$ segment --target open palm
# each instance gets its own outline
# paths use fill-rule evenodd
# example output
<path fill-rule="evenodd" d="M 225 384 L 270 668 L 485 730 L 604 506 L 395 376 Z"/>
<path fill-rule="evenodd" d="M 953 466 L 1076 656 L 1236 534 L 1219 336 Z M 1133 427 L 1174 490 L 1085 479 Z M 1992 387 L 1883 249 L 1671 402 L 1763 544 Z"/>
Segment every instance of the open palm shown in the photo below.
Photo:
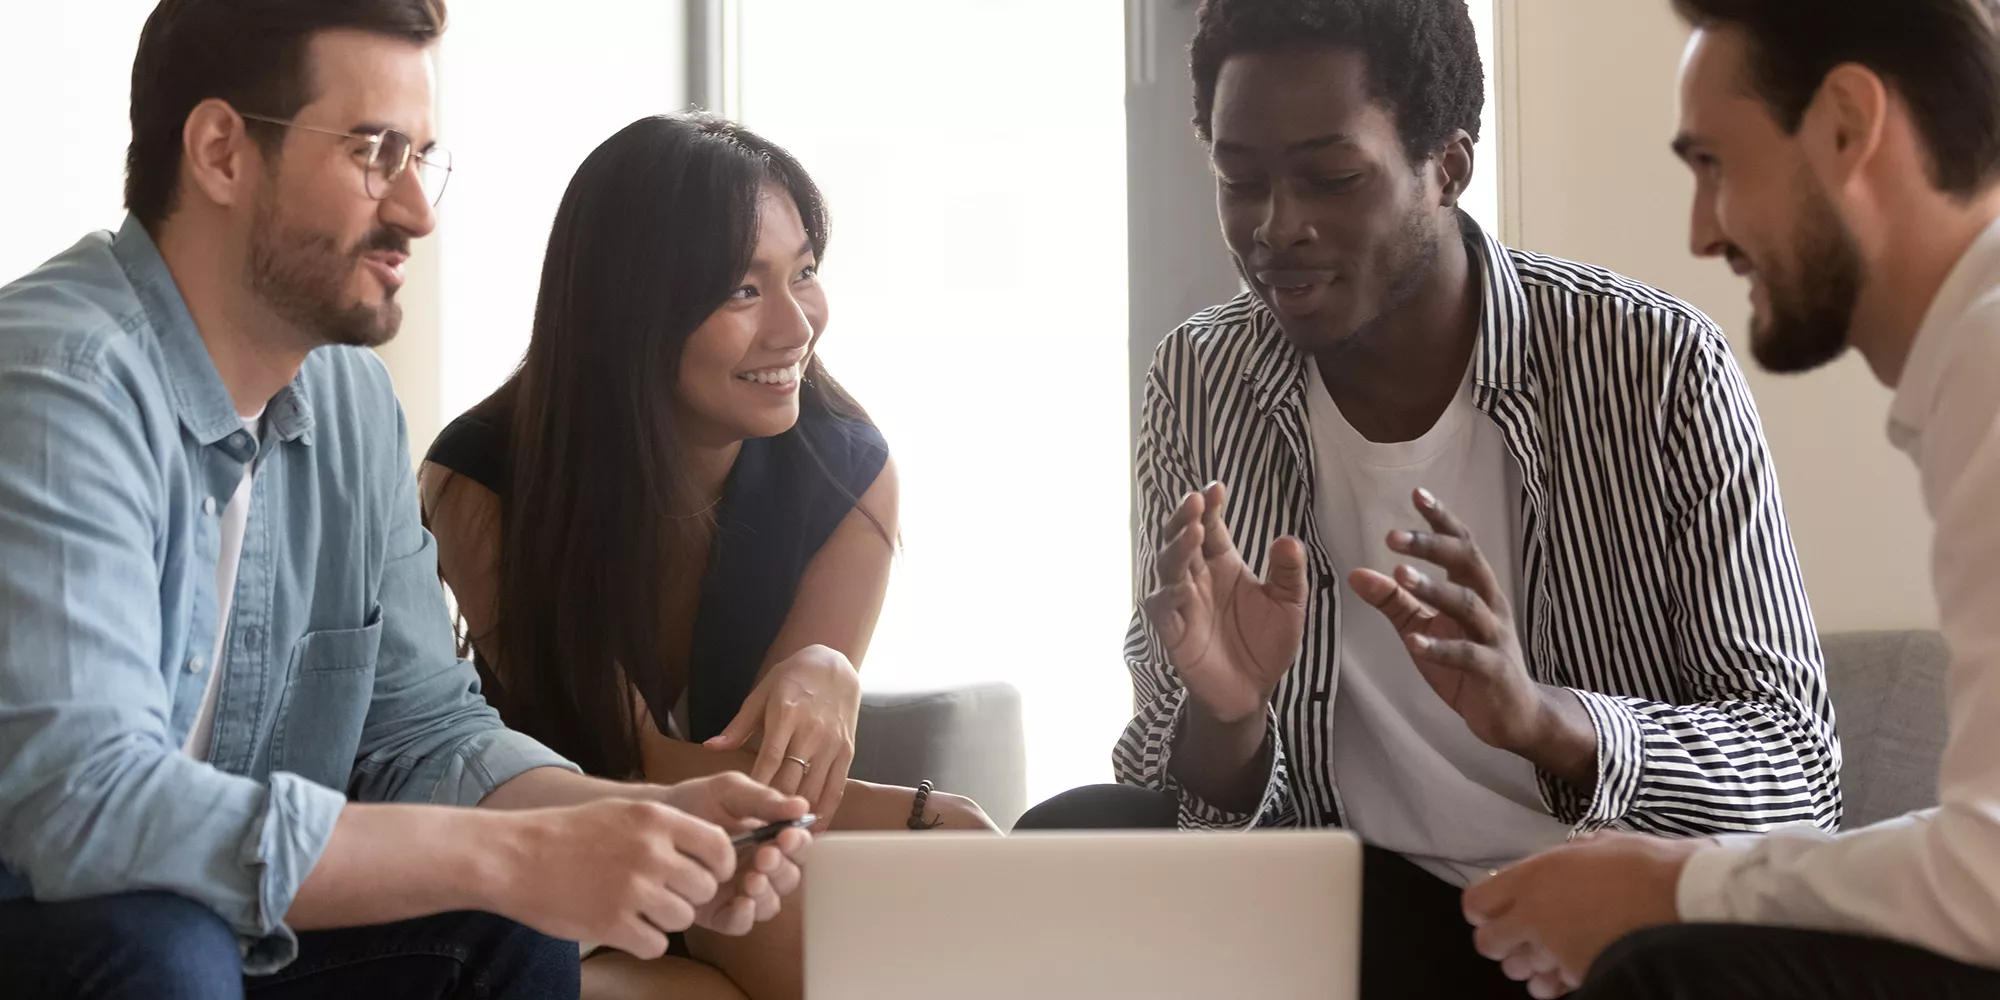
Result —
<path fill-rule="evenodd" d="M 1271 545 L 1269 580 L 1259 580 L 1242 559 L 1222 521 L 1225 488 L 1218 484 L 1188 496 L 1162 533 L 1166 540 L 1154 563 L 1160 586 L 1144 602 L 1146 616 L 1188 694 L 1219 720 L 1236 721 L 1261 713 L 1297 655 L 1304 628 L 1307 598 L 1303 546 L 1294 538 L 1280 538 Z"/>
<path fill-rule="evenodd" d="M 1465 640 L 1466 633 L 1456 620 L 1418 601 L 1397 585 L 1393 578 L 1375 571 L 1363 569 L 1354 571 L 1349 578 L 1350 586 L 1388 619 L 1400 637 L 1422 636 L 1438 642 Z M 1418 672 L 1440 698 L 1455 710 L 1461 710 L 1460 699 L 1465 694 L 1466 672 L 1437 665 L 1422 659 L 1412 658 Z"/>
<path fill-rule="evenodd" d="M 1360 598 L 1376 608 L 1400 634 L 1420 675 L 1481 741 L 1510 751 L 1536 742 L 1538 728 L 1546 723 L 1544 692 L 1528 671 L 1515 628 L 1509 598 L 1467 526 L 1425 490 L 1413 494 L 1415 509 L 1427 520 L 1430 531 L 1392 531 L 1387 546 L 1397 554 L 1430 562 L 1447 572 L 1442 581 L 1408 564 L 1397 567 L 1394 577 L 1371 569 L 1357 569 L 1349 575 L 1349 585 Z"/>

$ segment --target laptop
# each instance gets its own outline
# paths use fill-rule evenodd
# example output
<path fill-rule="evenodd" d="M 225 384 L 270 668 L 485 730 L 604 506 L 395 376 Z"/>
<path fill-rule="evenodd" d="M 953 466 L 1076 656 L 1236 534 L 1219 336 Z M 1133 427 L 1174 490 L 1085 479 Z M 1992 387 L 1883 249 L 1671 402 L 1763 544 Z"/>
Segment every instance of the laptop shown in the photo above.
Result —
<path fill-rule="evenodd" d="M 1128 997 L 1165 1000 L 1253 997 L 1263 1000 L 1357 1000 L 1358 990 L 1362 849 L 1357 839 L 1342 831 L 1191 833 L 1165 832 L 1027 833 L 1005 838 L 972 834 L 835 834 L 822 838 L 809 849 L 804 890 L 806 1000 L 1048 1000 Z"/>

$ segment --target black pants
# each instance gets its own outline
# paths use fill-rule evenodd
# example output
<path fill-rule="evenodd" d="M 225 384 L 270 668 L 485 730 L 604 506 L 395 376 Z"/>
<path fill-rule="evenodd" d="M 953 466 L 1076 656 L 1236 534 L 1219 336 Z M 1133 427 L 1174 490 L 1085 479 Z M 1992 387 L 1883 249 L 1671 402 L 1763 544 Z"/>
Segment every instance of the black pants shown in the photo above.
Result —
<path fill-rule="evenodd" d="M 1463 918 L 1459 890 L 1390 851 L 1370 846 L 1364 850 L 1361 974 L 1363 1000 L 1499 1000 L 1520 1000 L 1528 996 L 1525 987 L 1506 978 L 1497 964 L 1479 955 L 1472 945 L 1472 930 Z M 1118 829 L 1171 828 L 1177 825 L 1176 803 L 1160 793 L 1134 787 L 1105 785 L 1074 789 L 1032 808 L 1017 824 L 1015 830 Z"/>
<path fill-rule="evenodd" d="M 1965 965 L 1917 948 L 1873 938 L 1780 928 L 1727 925 L 1676 925 L 1639 932 L 1614 945 L 1598 959 L 1576 1000 L 1953 1000 L 2000 997 L 2000 971 Z"/>

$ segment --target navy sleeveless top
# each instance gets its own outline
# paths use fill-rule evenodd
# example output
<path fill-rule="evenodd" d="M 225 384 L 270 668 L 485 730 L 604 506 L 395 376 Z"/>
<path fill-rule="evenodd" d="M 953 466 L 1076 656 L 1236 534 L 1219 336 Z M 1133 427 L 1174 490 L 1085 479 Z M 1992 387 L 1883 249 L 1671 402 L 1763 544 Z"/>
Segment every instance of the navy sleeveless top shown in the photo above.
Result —
<path fill-rule="evenodd" d="M 791 608 L 805 567 L 880 474 L 888 455 L 886 442 L 874 426 L 802 407 L 799 423 L 781 436 L 744 441 L 715 512 L 716 527 L 688 654 L 687 679 L 689 738 L 698 743 L 721 733 L 755 687 L 758 670 Z M 504 500 L 510 469 L 505 418 L 472 411 L 458 418 L 439 435 L 426 459 L 483 485 Z M 666 732 L 673 706 L 654 703 L 655 692 L 644 692 L 662 733 Z"/>

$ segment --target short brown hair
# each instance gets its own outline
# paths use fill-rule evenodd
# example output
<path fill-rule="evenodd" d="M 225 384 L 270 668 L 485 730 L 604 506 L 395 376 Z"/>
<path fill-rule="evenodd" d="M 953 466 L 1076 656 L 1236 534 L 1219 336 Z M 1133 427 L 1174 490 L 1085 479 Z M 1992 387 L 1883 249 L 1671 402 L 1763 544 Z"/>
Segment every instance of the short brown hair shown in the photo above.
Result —
<path fill-rule="evenodd" d="M 127 151 L 125 207 L 149 227 L 165 218 L 176 208 L 185 121 L 201 101 L 219 97 L 242 111 L 288 119 L 312 101 L 306 53 L 312 36 L 324 30 L 355 29 L 385 34 L 427 46 L 443 32 L 446 21 L 445 0 L 162 0 L 146 21 L 134 61 L 130 113 L 133 137 Z M 276 126 L 257 132 L 268 149 L 276 147 Z"/>
<path fill-rule="evenodd" d="M 1751 84 L 1787 132 L 1795 132 L 1828 73 L 1842 64 L 1863 65 L 1887 81 L 1906 102 L 1929 153 L 1931 182 L 1941 191 L 1964 199 L 1979 194 L 2000 176 L 2000 0 L 1672 0 L 1678 13 L 1696 28 L 1720 25 L 1738 28 L 1747 36 Z"/>

